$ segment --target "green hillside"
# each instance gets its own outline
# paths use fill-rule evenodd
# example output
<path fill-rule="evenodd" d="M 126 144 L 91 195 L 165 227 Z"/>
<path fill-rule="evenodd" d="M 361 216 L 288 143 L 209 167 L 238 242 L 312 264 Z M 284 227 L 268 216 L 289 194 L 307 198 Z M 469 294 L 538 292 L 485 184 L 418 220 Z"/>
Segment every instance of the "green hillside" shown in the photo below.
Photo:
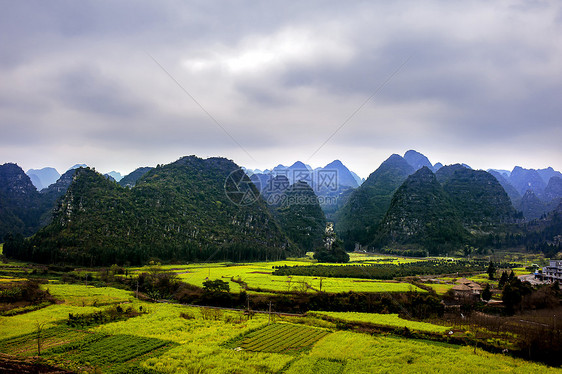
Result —
<path fill-rule="evenodd" d="M 105 265 L 115 263 L 139 264 L 151 259 L 200 261 L 215 260 L 260 260 L 284 258 L 291 248 L 287 239 L 262 200 L 246 205 L 233 203 L 225 191 L 225 182 L 231 172 L 240 180 L 250 181 L 235 163 L 222 158 L 211 158 L 204 160 L 190 155 L 170 164 L 152 169 L 131 189 L 122 187 L 90 169 L 79 169 L 72 184 L 58 206 L 51 224 L 38 232 L 31 240 L 11 246 L 8 242 L 4 250 L 13 257 L 51 263 L 61 262 L 88 265 Z M 256 188 L 250 183 L 245 183 L 246 188 Z"/>
<path fill-rule="evenodd" d="M 459 165 L 441 167 L 436 174 L 437 179 L 441 179 L 444 191 L 449 195 L 452 203 L 459 212 L 463 223 L 466 227 L 477 228 L 493 226 L 499 223 L 512 221 L 516 212 L 512 205 L 511 201 L 507 194 L 496 178 L 485 171 L 468 169 Z"/>
<path fill-rule="evenodd" d="M 346 204 L 336 213 L 336 232 L 343 239 L 347 250 L 352 249 L 355 242 L 367 245 L 374 237 L 379 224 L 384 217 L 390 205 L 393 194 L 409 175 L 414 172 L 414 168 L 405 161 L 401 156 L 394 154 L 381 164 L 360 187 L 353 191 Z"/>
<path fill-rule="evenodd" d="M 279 205 L 274 208 L 275 215 L 279 221 L 281 227 L 290 239 L 301 248 L 302 254 L 313 250 L 322 244 L 322 240 L 326 225 L 326 219 L 324 213 L 319 205 L 317 197 L 312 189 L 307 183 L 299 181 L 292 185 L 284 192 L 283 197 Z"/>
<path fill-rule="evenodd" d="M 2 242 L 5 236 L 9 234 L 13 234 L 30 235 L 39 229 L 41 221 L 41 216 L 47 208 L 41 198 L 40 194 L 32 183 L 30 179 L 18 165 L 11 163 L 0 165 L 0 242 Z"/>
<path fill-rule="evenodd" d="M 399 244 L 406 245 L 420 246 L 432 253 L 441 253 L 449 249 L 455 248 L 467 238 L 468 234 L 464 228 L 457 210 L 453 205 L 450 198 L 438 181 L 436 177 L 426 166 L 407 178 L 394 195 L 387 213 L 381 224 L 377 237 L 374 242 L 376 247 Z"/>

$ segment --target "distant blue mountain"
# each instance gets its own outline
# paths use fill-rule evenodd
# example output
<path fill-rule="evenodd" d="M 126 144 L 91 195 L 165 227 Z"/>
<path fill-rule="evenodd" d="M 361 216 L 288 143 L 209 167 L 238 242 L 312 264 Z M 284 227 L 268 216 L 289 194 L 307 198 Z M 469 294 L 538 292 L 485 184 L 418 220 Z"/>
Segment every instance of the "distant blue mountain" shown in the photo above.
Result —
<path fill-rule="evenodd" d="M 123 177 L 120 173 L 115 171 L 111 171 L 111 172 L 105 174 L 109 176 L 110 176 L 117 182 L 119 182 Z"/>
<path fill-rule="evenodd" d="M 75 165 L 71 167 L 66 171 L 71 170 L 77 169 L 81 167 L 84 168 L 89 167 L 85 164 L 75 164 Z"/>
<path fill-rule="evenodd" d="M 46 167 L 41 169 L 29 169 L 26 173 L 30 178 L 33 184 L 39 191 L 43 189 L 56 182 L 60 176 L 59 172 L 54 168 L 50 167 Z"/>
<path fill-rule="evenodd" d="M 414 150 L 409 150 L 404 154 L 403 158 L 416 170 L 418 170 L 425 166 L 429 168 L 430 170 L 434 170 L 433 166 L 429 160 L 426 156 Z"/>
<path fill-rule="evenodd" d="M 524 196 L 528 190 L 532 191 L 537 198 L 542 198 L 546 184 L 541 176 L 537 170 L 533 169 L 527 169 L 517 166 L 513 170 L 508 180 L 510 184 L 514 186 L 521 196 Z M 527 196 L 528 200 L 532 201 L 535 197 Z"/>
<path fill-rule="evenodd" d="M 316 173 L 322 172 L 325 173 L 330 172 L 334 172 L 337 176 L 337 182 L 340 187 L 348 187 L 357 188 L 361 183 L 361 181 L 357 175 L 353 173 L 339 160 L 335 160 L 323 168 L 316 171 Z M 359 182 L 356 180 L 359 179 Z"/>
<path fill-rule="evenodd" d="M 496 178 L 500 184 L 504 189 L 508 195 L 514 207 L 519 207 L 522 197 L 514 186 L 510 184 L 506 175 L 499 170 L 489 169 L 488 172 Z"/>
<path fill-rule="evenodd" d="M 350 172 L 354 178 L 356 182 L 359 186 L 365 181 L 365 178 L 362 178 L 359 176 L 354 172 L 350 170 Z"/>
<path fill-rule="evenodd" d="M 262 172 L 259 170 L 245 169 L 250 178 L 259 189 L 265 199 L 274 201 L 276 194 L 280 193 L 275 189 L 281 185 L 286 184 L 285 188 L 301 181 L 305 182 L 311 187 L 313 192 L 319 197 L 320 204 L 322 209 L 328 218 L 332 219 L 335 212 L 348 196 L 350 191 L 361 185 L 363 181 L 359 176 L 351 171 L 339 160 L 335 160 L 326 166 L 317 168 L 313 170 L 311 166 L 299 161 L 296 162 L 290 166 L 280 164 L 271 169 L 267 169 Z"/>
<path fill-rule="evenodd" d="M 493 171 L 501 175 L 502 175 L 502 177 L 507 179 L 510 177 L 511 173 L 511 171 L 502 169 L 490 169 L 486 170 L 490 173 L 492 171 Z"/>
<path fill-rule="evenodd" d="M 537 172 L 545 183 L 547 185 L 552 177 L 562 177 L 562 173 L 553 169 L 552 167 L 547 167 L 549 168 L 541 169 L 537 169 Z"/>

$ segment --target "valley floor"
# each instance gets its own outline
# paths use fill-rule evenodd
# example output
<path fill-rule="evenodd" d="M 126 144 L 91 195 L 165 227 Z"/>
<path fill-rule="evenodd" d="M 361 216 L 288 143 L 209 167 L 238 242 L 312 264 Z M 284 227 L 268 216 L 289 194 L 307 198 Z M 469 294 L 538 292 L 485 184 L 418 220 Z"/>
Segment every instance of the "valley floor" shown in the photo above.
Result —
<path fill-rule="evenodd" d="M 338 330 L 336 324 L 321 319 L 314 313 L 305 317 L 273 316 L 272 324 L 298 326 L 285 329 L 285 346 L 280 346 L 275 333 L 268 333 L 269 315 L 257 314 L 249 319 L 243 312 L 218 310 L 161 303 L 149 303 L 137 300 L 132 292 L 105 287 L 48 283 L 45 287 L 62 303 L 24 314 L 0 318 L 0 353 L 18 357 L 37 356 L 37 325 L 43 324 L 42 356 L 46 363 L 79 372 L 209 373 L 384 373 L 457 372 L 461 373 L 500 372 L 528 373 L 533 371 L 550 372 L 562 372 L 561 370 L 499 354 L 492 354 L 476 348 L 382 334 L 374 335 Z M 108 309 L 117 305 L 149 313 L 121 321 L 82 328 L 71 328 L 64 324 L 70 313 L 78 315 Z M 416 326 L 402 319 L 403 325 L 414 329 L 444 331 L 447 327 L 424 323 Z M 402 325 L 398 316 L 386 315 L 382 319 L 370 314 L 380 323 L 398 326 Z M 367 318 L 359 313 L 354 316 L 331 314 L 337 318 Z"/>

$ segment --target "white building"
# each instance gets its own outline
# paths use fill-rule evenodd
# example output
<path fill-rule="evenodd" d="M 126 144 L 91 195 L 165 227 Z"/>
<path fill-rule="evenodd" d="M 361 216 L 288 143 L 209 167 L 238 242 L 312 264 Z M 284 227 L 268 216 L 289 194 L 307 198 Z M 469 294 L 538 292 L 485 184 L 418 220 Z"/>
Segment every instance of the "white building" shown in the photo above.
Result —
<path fill-rule="evenodd" d="M 562 283 L 562 260 L 551 260 L 549 266 L 547 266 L 543 267 L 543 280 L 553 282 L 557 280 Z"/>

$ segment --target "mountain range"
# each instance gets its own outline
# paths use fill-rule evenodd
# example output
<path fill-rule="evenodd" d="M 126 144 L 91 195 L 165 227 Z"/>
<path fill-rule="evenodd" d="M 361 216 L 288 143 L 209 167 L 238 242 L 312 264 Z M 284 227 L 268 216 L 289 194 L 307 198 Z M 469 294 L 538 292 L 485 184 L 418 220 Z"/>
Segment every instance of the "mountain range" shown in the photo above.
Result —
<path fill-rule="evenodd" d="M 285 166 L 280 164 L 270 169 L 264 171 L 258 170 L 245 169 L 250 178 L 258 187 L 262 193 L 268 194 L 268 190 L 271 186 L 271 182 L 280 176 L 286 177 L 289 184 L 293 184 L 302 181 L 307 183 L 318 197 L 318 201 L 328 220 L 335 220 L 334 216 L 337 210 L 341 207 L 352 190 L 361 185 L 363 181 L 358 175 L 350 170 L 339 160 L 335 160 L 325 166 L 314 169 L 308 165 L 300 161 L 296 162 L 290 166 Z"/>
<path fill-rule="evenodd" d="M 373 248 L 418 248 L 434 253 L 475 246 L 506 245 L 507 231 L 523 233 L 521 223 L 543 218 L 554 222 L 562 199 L 562 176 L 551 168 L 535 170 L 516 167 L 512 170 L 473 170 L 465 164 L 443 166 L 439 163 L 432 165 L 427 157 L 411 149 L 402 156 L 393 154 L 363 181 L 338 160 L 316 169 L 298 161 L 290 166 L 278 165 L 266 171 L 245 169 L 245 174 L 234 162 L 221 158 L 201 159 L 190 155 L 168 165 L 139 168 L 116 182 L 120 175 L 110 173 L 102 175 L 83 165 L 76 165 L 52 183 L 38 191 L 31 178 L 47 183 L 46 175 L 56 176 L 54 169 L 29 170 L 27 175 L 15 164 L 0 165 L 0 237 L 6 238 L 5 250 L 17 256 L 47 262 L 71 262 L 83 264 L 140 263 L 152 257 L 168 260 L 201 260 L 206 258 L 240 260 L 281 258 L 313 250 L 321 244 L 326 221 L 335 222 L 335 230 L 350 251 L 358 245 Z M 544 224 L 535 227 L 550 227 L 547 234 L 534 235 L 547 241 L 556 229 Z M 251 199 L 252 204 L 241 203 Z"/>
<path fill-rule="evenodd" d="M 381 164 L 360 187 L 354 190 L 335 216 L 335 230 L 344 241 L 347 250 L 364 246 L 370 247 L 418 245 L 432 252 L 446 250 L 447 245 L 460 246 L 480 242 L 484 236 L 503 230 L 502 225 L 512 224 L 523 218 L 536 219 L 557 208 L 562 200 L 562 180 L 552 168 L 537 170 L 515 167 L 513 172 L 490 170 L 490 172 L 475 170 L 464 164 L 434 167 L 424 154 L 411 150 L 402 157 L 395 154 Z M 519 193 L 517 187 L 521 189 L 524 184 L 528 187 L 523 197 Z M 548 189 L 542 185 L 543 179 L 549 178 Z M 535 195 L 534 190 L 541 195 L 542 199 Z"/>
<path fill-rule="evenodd" d="M 43 189 L 56 182 L 60 177 L 59 172 L 54 168 L 48 167 L 40 169 L 29 169 L 26 173 L 30 178 L 33 184 L 39 191 Z"/>

